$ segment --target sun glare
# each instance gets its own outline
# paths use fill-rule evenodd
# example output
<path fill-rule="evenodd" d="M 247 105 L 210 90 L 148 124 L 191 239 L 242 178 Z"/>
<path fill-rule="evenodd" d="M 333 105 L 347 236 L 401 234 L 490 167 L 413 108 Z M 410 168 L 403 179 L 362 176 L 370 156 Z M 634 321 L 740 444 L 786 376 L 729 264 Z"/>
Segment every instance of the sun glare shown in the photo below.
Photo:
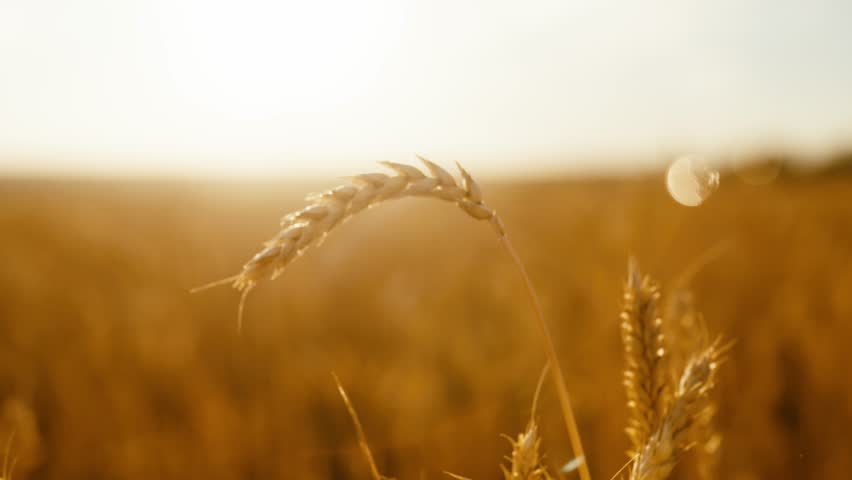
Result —
<path fill-rule="evenodd" d="M 251 118 L 306 112 L 318 113 L 329 112 L 361 97 L 370 95 L 374 79 L 395 46 L 386 39 L 399 36 L 405 13 L 401 3 L 389 1 L 350 2 L 337 0 L 323 0 L 307 2 L 260 2 L 247 7 L 236 3 L 198 2 L 164 3 L 161 8 L 164 44 L 168 46 L 169 71 L 182 96 L 197 107 L 225 114 Z"/>

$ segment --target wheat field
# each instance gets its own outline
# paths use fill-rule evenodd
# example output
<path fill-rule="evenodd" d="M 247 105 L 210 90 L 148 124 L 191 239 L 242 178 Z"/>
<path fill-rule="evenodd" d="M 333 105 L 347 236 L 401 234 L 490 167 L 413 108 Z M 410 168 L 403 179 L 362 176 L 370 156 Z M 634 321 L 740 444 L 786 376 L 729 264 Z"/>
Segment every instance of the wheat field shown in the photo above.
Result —
<path fill-rule="evenodd" d="M 501 478 L 503 459 L 522 438 L 539 439 L 543 465 L 556 477 L 577 478 L 557 471 L 573 457 L 557 391 L 545 381 L 534 414 L 530 410 L 540 372 L 549 359 L 516 267 L 490 226 L 433 199 L 402 199 L 359 213 L 270 281 L 252 283 L 240 329 L 236 321 L 240 293 L 224 288 L 189 294 L 191 288 L 232 275 L 277 229 L 280 216 L 304 207 L 303 194 L 333 188 L 336 182 L 306 185 L 276 181 L 236 183 L 176 181 L 2 180 L 0 298 L 0 438 L 10 439 L 15 479 L 371 478 L 371 470 L 331 373 L 335 371 L 358 415 L 379 472 L 400 479 L 446 478 L 445 471 L 472 479 Z M 483 197 L 502 220 L 540 298 L 571 400 L 592 478 L 607 480 L 624 465 L 637 437 L 624 432 L 638 411 L 627 407 L 622 316 L 630 256 L 658 281 L 663 299 L 682 291 L 702 314 L 709 331 L 735 341 L 715 379 L 715 426 L 721 440 L 710 461 L 687 451 L 669 478 L 846 478 L 851 468 L 852 386 L 844 367 L 852 329 L 852 177 L 838 173 L 821 176 L 784 175 L 767 185 L 753 185 L 723 173 L 721 186 L 700 208 L 681 207 L 669 197 L 659 174 L 620 178 L 518 183 L 482 182 Z"/>

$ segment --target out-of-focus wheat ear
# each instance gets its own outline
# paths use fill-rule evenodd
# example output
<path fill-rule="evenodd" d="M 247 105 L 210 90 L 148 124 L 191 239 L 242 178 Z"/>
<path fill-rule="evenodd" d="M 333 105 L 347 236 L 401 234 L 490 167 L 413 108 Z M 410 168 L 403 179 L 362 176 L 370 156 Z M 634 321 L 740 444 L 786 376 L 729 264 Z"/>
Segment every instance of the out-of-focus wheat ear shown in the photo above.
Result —
<path fill-rule="evenodd" d="M 716 383 L 716 378 L 719 365 L 725 361 L 725 352 L 729 349 L 731 344 L 724 344 L 718 339 L 710 345 L 692 355 L 684 368 L 674 392 L 672 401 L 656 430 L 652 433 L 639 453 L 630 474 L 630 480 L 666 480 L 685 452 L 697 446 L 694 430 L 714 414 L 714 407 L 710 394 Z"/>
<path fill-rule="evenodd" d="M 509 468 L 501 464 L 501 469 L 506 480 L 548 480 L 552 478 L 547 468 L 544 464 L 544 457 L 540 452 L 541 439 L 538 433 L 538 426 L 536 420 L 536 413 L 539 396 L 550 365 L 548 362 L 543 369 L 539 377 L 533 399 L 530 417 L 526 429 L 518 435 L 517 439 L 503 435 L 512 446 L 512 454 L 506 458 L 509 462 Z"/>
<path fill-rule="evenodd" d="M 543 456 L 540 452 L 541 439 L 538 433 L 538 425 L 531 420 L 524 432 L 520 433 L 516 439 L 503 435 L 512 445 L 512 453 L 507 459 L 510 463 L 508 468 L 504 465 L 500 466 L 506 480 L 548 480 L 553 479 L 543 462 Z"/>
<path fill-rule="evenodd" d="M 374 480 L 392 480 L 380 474 L 371 451 L 365 434 L 363 428 L 356 411 L 340 381 L 336 374 L 332 371 L 332 376 L 345 405 L 354 426 L 360 447 L 369 465 L 372 476 Z"/>

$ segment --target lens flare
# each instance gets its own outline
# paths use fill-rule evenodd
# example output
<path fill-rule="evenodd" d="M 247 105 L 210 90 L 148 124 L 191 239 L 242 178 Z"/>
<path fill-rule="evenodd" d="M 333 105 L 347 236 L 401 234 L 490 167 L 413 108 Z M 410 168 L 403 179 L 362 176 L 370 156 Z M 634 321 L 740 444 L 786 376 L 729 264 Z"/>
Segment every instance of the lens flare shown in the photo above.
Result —
<path fill-rule="evenodd" d="M 667 190 L 674 200 L 683 205 L 693 207 L 701 205 L 719 186 L 719 172 L 711 167 L 702 159 L 696 156 L 683 156 L 676 159 L 668 169 L 666 177 Z"/>

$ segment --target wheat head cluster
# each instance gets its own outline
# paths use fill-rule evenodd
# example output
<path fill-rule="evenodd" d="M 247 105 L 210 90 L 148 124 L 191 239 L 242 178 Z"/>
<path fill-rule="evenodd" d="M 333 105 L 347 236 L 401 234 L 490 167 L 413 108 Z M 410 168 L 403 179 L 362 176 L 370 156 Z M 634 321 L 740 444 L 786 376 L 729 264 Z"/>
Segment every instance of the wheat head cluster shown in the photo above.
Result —
<path fill-rule="evenodd" d="M 497 212 L 484 202 L 481 188 L 468 171 L 458 164 L 461 181 L 440 166 L 419 156 L 427 171 L 407 164 L 382 162 L 392 173 L 367 173 L 349 177 L 350 183 L 307 197 L 308 206 L 282 217 L 279 231 L 246 263 L 238 274 L 200 287 L 196 291 L 229 283 L 241 293 L 238 310 L 238 329 L 241 324 L 247 295 L 264 279 L 275 279 L 295 260 L 309 249 L 320 245 L 332 229 L 364 210 L 389 200 L 411 197 L 431 198 L 453 203 L 473 219 L 487 222 L 492 227 L 504 249 L 517 268 L 524 282 L 547 361 L 535 391 L 531 416 L 524 430 L 514 438 L 507 436 L 511 449 L 501 468 L 506 480 L 546 480 L 575 471 L 582 480 L 592 479 L 556 350 L 536 292 Z M 713 417 L 716 409 L 711 394 L 716 383 L 717 370 L 730 346 L 719 339 L 710 340 L 700 316 L 688 305 L 665 309 L 660 287 L 650 276 L 640 274 L 636 260 L 630 260 L 624 287 L 620 323 L 625 360 L 624 379 L 628 412 L 628 462 L 612 477 L 633 480 L 662 480 L 668 478 L 685 453 L 691 450 L 713 456 L 720 437 L 713 431 Z M 549 369 L 574 456 L 558 470 L 548 463 L 543 452 L 536 411 L 537 400 Z M 353 423 L 360 447 L 368 463 L 374 480 L 388 479 L 377 466 L 358 415 L 339 380 L 333 376 L 340 394 Z M 668 333 L 672 324 L 686 318 L 693 320 L 694 330 L 690 343 L 695 348 L 672 355 L 679 345 Z M 467 477 L 447 472 L 452 478 L 463 479 Z"/>

